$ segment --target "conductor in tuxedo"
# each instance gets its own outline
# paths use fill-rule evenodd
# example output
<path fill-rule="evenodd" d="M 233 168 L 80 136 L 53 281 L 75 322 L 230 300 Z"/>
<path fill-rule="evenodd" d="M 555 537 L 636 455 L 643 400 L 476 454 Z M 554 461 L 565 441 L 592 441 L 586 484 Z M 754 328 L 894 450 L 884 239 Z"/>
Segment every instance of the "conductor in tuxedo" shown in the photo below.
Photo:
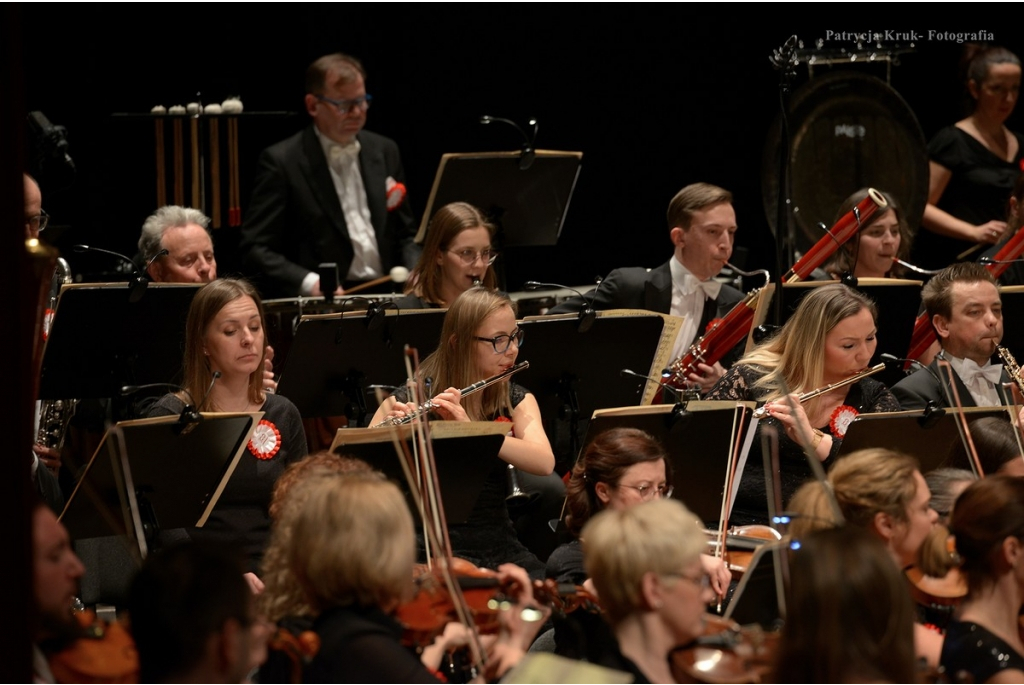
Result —
<path fill-rule="evenodd" d="M 340 276 L 348 287 L 387 274 L 394 265 L 414 266 L 420 249 L 414 243 L 416 224 L 406 193 L 404 172 L 397 144 L 389 138 L 364 130 L 371 99 L 365 88 L 366 73 L 361 63 L 351 56 L 338 53 L 319 58 L 307 68 L 305 107 L 313 122 L 299 133 L 262 151 L 255 184 L 240 238 L 247 270 L 264 277 L 260 284 L 266 297 L 289 297 L 322 294 L 317 269 L 320 263 L 335 262 Z"/>
<path fill-rule="evenodd" d="M 730 191 L 705 183 L 695 183 L 682 188 L 672 199 L 667 211 L 667 221 L 674 252 L 668 262 L 654 269 L 639 267 L 622 268 L 612 271 L 595 290 L 587 294 L 595 309 L 642 309 L 685 317 L 673 351 L 673 359 L 679 358 L 716 318 L 724 317 L 745 295 L 740 291 L 714 280 L 732 254 L 737 224 Z M 724 373 L 723 365 L 717 363 L 713 366 L 700 364 L 701 375 L 692 374 L 689 380 L 700 385 L 702 393 L 708 391 Z M 581 303 L 578 298 L 556 306 L 549 313 L 566 313 L 576 311 Z"/>
<path fill-rule="evenodd" d="M 991 360 L 1003 336 L 1003 318 L 1001 298 L 994 278 L 988 270 L 976 263 L 965 262 L 951 265 L 934 276 L 922 289 L 922 301 L 938 337 L 942 350 L 928 367 L 919 369 L 893 386 L 892 391 L 904 410 L 924 409 L 929 402 L 938 407 L 950 407 L 945 386 L 948 377 L 939 365 L 940 358 L 948 361 L 953 369 L 956 389 L 963 406 L 996 406 L 1004 404 L 997 385 L 1011 380 L 1000 364 L 993 364 Z"/>

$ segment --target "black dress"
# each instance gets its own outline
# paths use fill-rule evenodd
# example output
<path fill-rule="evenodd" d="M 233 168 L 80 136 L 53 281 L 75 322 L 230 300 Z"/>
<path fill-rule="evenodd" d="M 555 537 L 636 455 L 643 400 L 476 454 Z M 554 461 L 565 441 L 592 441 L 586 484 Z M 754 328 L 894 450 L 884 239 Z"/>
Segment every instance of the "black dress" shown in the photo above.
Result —
<path fill-rule="evenodd" d="M 512 563 L 524 568 L 533 579 L 544 579 L 544 564 L 520 542 L 510 518 L 506 500 L 508 493 L 508 471 L 506 462 L 498 459 L 489 473 L 466 522 L 461 524 L 449 524 L 448 528 L 453 554 L 483 568 L 495 569 L 503 563 Z M 510 400 L 513 410 L 526 397 L 528 390 L 514 383 L 509 383 Z M 394 394 L 395 400 L 405 403 L 408 397 L 406 388 L 398 387 Z M 493 420 L 501 420 L 498 416 Z"/>
<path fill-rule="evenodd" d="M 767 495 L 759 435 L 754 440 L 744 468 L 730 521 L 731 525 L 768 524 Z M 773 426 L 779 435 L 779 485 L 784 505 L 805 481 L 813 478 L 813 474 L 800 445 L 789 438 L 779 421 L 769 416 L 759 421 L 759 426 Z M 705 398 L 709 400 L 760 400 L 767 392 L 754 390 L 753 384 L 767 373 L 763 368 L 742 364 L 734 366 L 722 377 Z M 865 378 L 849 386 L 844 403 L 862 413 L 892 412 L 901 410 L 897 400 L 883 384 L 870 378 Z M 826 472 L 837 456 L 842 441 L 835 436 L 830 425 L 817 427 L 833 438 L 829 456 L 822 465 Z"/>
<path fill-rule="evenodd" d="M 948 626 L 941 653 L 940 662 L 954 682 L 961 682 L 956 675 L 963 671 L 970 673 L 972 679 L 966 682 L 982 683 L 986 682 L 1001 670 L 1014 669 L 1024 671 L 1024 657 L 1003 640 L 976 623 L 958 621 L 954 620 Z"/>
<path fill-rule="evenodd" d="M 1024 169 L 1024 138 L 1013 132 L 1018 142 L 1018 151 L 1013 162 L 1008 162 L 999 158 L 972 136 L 956 126 L 949 126 L 939 131 L 928 145 L 928 153 L 931 160 L 951 171 L 951 177 L 936 207 L 955 217 L 976 226 L 992 220 L 1005 220 L 1007 204 L 1017 177 Z M 971 242 L 940 235 L 922 227 L 917 233 L 911 248 L 911 261 L 919 266 L 930 269 L 942 268 L 956 261 L 956 256 L 975 245 Z M 972 256 L 972 260 L 982 255 L 979 250 Z"/>
<path fill-rule="evenodd" d="M 293 403 L 281 395 L 269 394 L 260 410 L 264 412 L 264 420 L 273 423 L 280 435 L 280 448 L 270 459 L 259 459 L 248 447 L 244 450 L 228 483 L 204 527 L 188 529 L 190 537 L 216 542 L 229 542 L 240 546 L 249 558 L 249 570 L 258 574 L 260 562 L 269 537 L 270 521 L 268 510 L 274 483 L 288 465 L 305 457 L 307 453 L 307 445 L 300 414 Z M 149 410 L 149 416 L 179 415 L 184 407 L 183 402 L 171 393 L 156 402 Z"/>

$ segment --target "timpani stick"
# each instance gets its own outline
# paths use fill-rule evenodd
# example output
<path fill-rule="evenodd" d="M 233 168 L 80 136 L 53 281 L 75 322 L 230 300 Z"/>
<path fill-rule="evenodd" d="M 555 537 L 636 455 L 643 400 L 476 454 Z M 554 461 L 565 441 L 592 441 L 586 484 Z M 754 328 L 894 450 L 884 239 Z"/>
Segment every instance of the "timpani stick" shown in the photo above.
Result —
<path fill-rule="evenodd" d="M 184 205 L 183 150 L 183 141 L 182 120 L 180 116 L 175 116 L 173 123 L 173 148 L 174 176 L 174 201 L 176 205 Z"/>
<path fill-rule="evenodd" d="M 220 168 L 219 141 L 219 117 L 215 115 L 209 118 L 210 132 L 210 167 L 212 202 L 212 224 L 214 229 L 221 228 Z"/>
<path fill-rule="evenodd" d="M 199 121 L 197 115 L 192 115 L 189 120 L 190 126 L 191 170 L 191 205 L 193 208 L 202 209 L 202 204 L 200 195 L 201 181 L 200 171 L 199 140 Z"/>
<path fill-rule="evenodd" d="M 239 176 L 239 139 L 238 116 L 232 118 L 231 123 L 232 128 L 231 147 L 230 153 L 231 157 L 230 163 L 233 182 L 232 187 L 231 210 L 233 218 L 232 226 L 240 226 L 242 222 L 241 218 Z"/>
<path fill-rule="evenodd" d="M 157 207 L 162 207 L 167 204 L 166 185 L 165 131 L 165 125 L 163 115 L 159 115 L 154 119 L 155 129 L 156 176 L 156 195 Z"/>

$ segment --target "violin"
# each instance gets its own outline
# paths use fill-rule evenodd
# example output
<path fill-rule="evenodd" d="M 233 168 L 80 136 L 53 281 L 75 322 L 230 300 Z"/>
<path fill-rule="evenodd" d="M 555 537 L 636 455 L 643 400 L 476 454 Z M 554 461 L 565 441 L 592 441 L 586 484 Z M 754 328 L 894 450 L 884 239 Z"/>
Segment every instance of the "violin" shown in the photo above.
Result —
<path fill-rule="evenodd" d="M 956 607 L 966 597 L 968 589 L 966 581 L 958 567 L 951 568 L 944 577 L 935 577 L 925 574 L 918 566 L 912 566 L 905 571 L 905 575 L 910 583 L 910 589 L 913 599 L 919 604 L 930 607 Z"/>
<path fill-rule="evenodd" d="M 442 632 L 446 624 L 459 620 L 453 599 L 441 573 L 424 565 L 417 565 L 414 571 L 415 592 L 413 598 L 397 607 L 396 617 L 406 628 L 402 643 L 409 645 L 422 646 L 431 642 Z M 450 569 L 464 597 L 475 627 L 482 633 L 493 633 L 499 629 L 498 615 L 500 611 L 511 606 L 507 593 L 495 572 L 480 568 L 461 558 L 451 558 Z"/>
<path fill-rule="evenodd" d="M 780 540 L 781 536 L 777 530 L 765 525 L 749 525 L 729 528 L 726 538 L 726 546 L 722 558 L 733 576 L 734 580 L 739 580 L 748 568 L 757 549 L 763 544 Z M 718 549 L 720 532 L 711 530 L 705 530 L 708 540 L 708 545 L 712 550 L 710 554 L 715 555 Z"/>
<path fill-rule="evenodd" d="M 80 636 L 64 649 L 50 657 L 49 665 L 56 681 L 60 683 L 137 683 L 139 676 L 138 657 L 134 642 L 128 630 L 118 621 L 108 622 L 98 618 L 91 609 L 74 613 L 81 629 Z"/>
<path fill-rule="evenodd" d="M 733 621 L 712 615 L 705 615 L 705 633 L 688 645 L 675 649 L 670 655 L 670 664 L 677 683 L 761 683 L 770 671 L 779 641 L 779 633 L 766 632 L 759 626 L 740 626 Z"/>

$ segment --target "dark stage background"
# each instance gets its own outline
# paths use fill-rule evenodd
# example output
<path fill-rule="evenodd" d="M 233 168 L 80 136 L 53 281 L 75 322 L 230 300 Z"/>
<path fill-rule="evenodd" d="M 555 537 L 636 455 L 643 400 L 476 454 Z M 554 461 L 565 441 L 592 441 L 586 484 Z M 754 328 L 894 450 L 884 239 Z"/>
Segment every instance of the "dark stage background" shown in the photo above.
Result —
<path fill-rule="evenodd" d="M 414 210 L 422 212 L 442 152 L 512 150 L 520 143 L 512 129 L 478 124 L 481 114 L 540 121 L 539 148 L 583 151 L 583 168 L 558 246 L 505 252 L 509 289 L 517 290 L 527 278 L 584 284 L 620 265 L 658 266 L 671 252 L 663 214 L 672 195 L 688 182 L 707 181 L 733 190 L 740 228 L 736 245 L 749 251 L 746 267 L 773 267 L 774 242 L 762 204 L 762 154 L 778 105 L 778 78 L 767 57 L 793 33 L 809 45 L 830 31 L 990 31 L 995 41 L 1021 53 L 1024 41 L 994 21 L 971 19 L 930 19 L 914 26 L 867 20 L 815 20 L 804 12 L 798 20 L 758 20 L 741 6 L 575 4 L 555 9 L 549 5 L 244 5 L 22 5 L 9 29 L 22 35 L 26 109 L 43 111 L 55 124 L 66 126 L 78 173 L 74 186 L 66 191 L 43 185 L 45 207 L 54 218 L 46 237 L 62 248 L 76 272 L 101 269 L 108 265 L 69 252 L 72 244 L 85 243 L 133 255 L 141 221 L 154 209 L 153 125 L 149 120 L 112 117 L 113 112 L 147 112 L 154 104 L 184 104 L 190 101 L 219 102 L 231 94 L 242 97 L 247 112 L 292 110 L 294 117 L 243 119 L 240 132 L 242 200 L 246 206 L 259 150 L 306 125 L 308 117 L 302 110 L 302 73 L 313 57 L 342 50 L 362 59 L 368 71 L 367 90 L 375 97 L 367 128 L 396 139 L 402 151 Z M 922 38 L 892 71 L 891 83 L 916 113 L 926 139 L 961 116 L 961 88 L 955 71 L 961 47 L 954 41 Z M 215 237 L 221 275 L 239 271 L 237 229 L 221 228 Z M 885 79 L 884 64 L 844 66 Z M 826 48 L 854 47 L 833 35 Z M 800 67 L 795 86 L 808 81 L 807 69 Z M 774 16 L 787 17 L 792 13 L 773 5 Z M 1020 131 L 1020 110 L 1008 124 Z"/>

